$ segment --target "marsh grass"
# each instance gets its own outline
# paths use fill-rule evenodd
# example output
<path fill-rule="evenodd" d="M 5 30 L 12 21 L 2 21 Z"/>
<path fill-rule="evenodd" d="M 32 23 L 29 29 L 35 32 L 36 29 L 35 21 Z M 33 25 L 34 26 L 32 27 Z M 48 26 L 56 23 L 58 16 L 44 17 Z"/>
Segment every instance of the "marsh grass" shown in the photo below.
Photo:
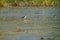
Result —
<path fill-rule="evenodd" d="M 0 7 L 29 7 L 33 6 L 31 7 L 38 6 L 36 7 L 40 6 L 39 7 L 41 6 L 46 7 L 44 6 L 48 7 L 46 6 L 51 7 L 51 6 L 54 7 L 58 6 L 59 8 L 60 4 L 59 6 L 60 3 L 60 0 L 0 0 Z"/>

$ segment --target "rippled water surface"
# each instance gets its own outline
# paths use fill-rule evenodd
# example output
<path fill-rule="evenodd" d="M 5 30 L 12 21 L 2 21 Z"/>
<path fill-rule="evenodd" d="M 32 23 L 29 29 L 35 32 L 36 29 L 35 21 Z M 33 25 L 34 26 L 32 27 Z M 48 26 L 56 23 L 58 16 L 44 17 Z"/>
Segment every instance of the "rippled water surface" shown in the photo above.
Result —
<path fill-rule="evenodd" d="M 0 35 L 0 40 L 43 40 L 41 39 L 39 38 L 43 37 L 44 39 L 44 40 L 60 40 L 59 37 L 60 39 L 60 8 L 55 7 L 57 8 L 49 7 L 51 8 L 47 7 L 49 8 L 37 7 L 30 7 L 26 8 L 27 7 L 23 8 L 1 8 L 0 11 L 0 34 L 1 36 L 1 30 L 3 34 L 1 37 Z M 23 16 L 27 16 L 27 20 L 25 20 L 21 18 Z M 1 17 L 3 19 L 7 17 L 9 19 L 7 21 L 3 20 L 1 20 Z M 23 32 L 19 32 L 21 31 L 17 29 L 21 29 L 21 28 L 25 30 Z M 12 21 L 10 18 L 14 19 L 12 18 L 17 17 Z M 3 36 L 4 34 L 5 36 Z M 55 16 L 54 17 L 54 15 L 55 15 Z M 18 31 L 17 32 L 17 30 L 18 30 Z M 5 34 L 6 34 L 7 35 L 5 35 Z M 51 39 L 49 39 L 49 38 L 50 38 Z"/>

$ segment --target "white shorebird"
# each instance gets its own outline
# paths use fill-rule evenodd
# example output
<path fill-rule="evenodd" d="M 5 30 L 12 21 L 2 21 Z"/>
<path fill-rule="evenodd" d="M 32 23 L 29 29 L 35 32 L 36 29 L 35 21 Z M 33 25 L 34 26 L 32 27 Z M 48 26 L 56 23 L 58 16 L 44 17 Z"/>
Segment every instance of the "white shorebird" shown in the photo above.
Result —
<path fill-rule="evenodd" d="M 27 16 L 24 16 L 20 18 L 23 18 L 24 22 L 24 23 L 28 23 L 29 21 L 27 18 Z"/>
<path fill-rule="evenodd" d="M 23 18 L 24 23 L 31 23 L 33 21 L 31 20 L 26 16 L 24 16 L 20 18 Z"/>
<path fill-rule="evenodd" d="M 27 16 L 22 16 L 24 17 L 20 17 L 23 18 L 25 21 L 27 18 Z"/>

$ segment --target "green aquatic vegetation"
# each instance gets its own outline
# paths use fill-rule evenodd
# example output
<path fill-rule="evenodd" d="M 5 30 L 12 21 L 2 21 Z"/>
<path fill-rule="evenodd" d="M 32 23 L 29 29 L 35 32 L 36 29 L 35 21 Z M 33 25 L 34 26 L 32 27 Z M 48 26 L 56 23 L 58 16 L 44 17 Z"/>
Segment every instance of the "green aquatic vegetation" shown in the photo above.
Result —
<path fill-rule="evenodd" d="M 60 6 L 59 3 L 60 5 L 60 0 L 0 0 L 0 7 L 5 7 L 12 6 L 16 7 L 17 6 L 28 6 L 26 5 L 31 6 L 36 5 L 36 6 L 40 5 L 38 6 Z"/>
<path fill-rule="evenodd" d="M 55 40 L 55 38 L 46 38 L 49 40 Z"/>
<path fill-rule="evenodd" d="M 0 36 L 6 36 L 6 33 L 2 32 L 0 32 Z"/>
<path fill-rule="evenodd" d="M 1 32 L 0 35 L 1 36 L 2 36 Z"/>

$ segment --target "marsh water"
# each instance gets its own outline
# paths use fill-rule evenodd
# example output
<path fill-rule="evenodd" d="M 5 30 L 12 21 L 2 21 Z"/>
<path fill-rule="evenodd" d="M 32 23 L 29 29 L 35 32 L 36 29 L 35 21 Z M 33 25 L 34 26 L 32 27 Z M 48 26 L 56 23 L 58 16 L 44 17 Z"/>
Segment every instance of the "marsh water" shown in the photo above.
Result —
<path fill-rule="evenodd" d="M 45 40 L 60 40 L 60 8 L 56 7 L 45 7 L 47 8 L 41 7 L 25 7 L 23 8 L 0 8 L 0 18 L 5 19 L 3 18 L 8 18 L 8 20 L 6 21 L 0 19 L 0 30 L 3 31 L 2 34 L 4 33 L 7 35 L 3 36 L 0 36 L 0 40 L 43 40 L 39 38 L 43 37 L 44 39 Z M 27 20 L 21 19 L 23 18 L 20 18 L 24 16 L 27 16 Z M 22 32 L 19 31 L 17 32 L 18 29 L 24 29 L 24 31 Z M 16 17 L 12 22 L 11 17 L 13 19 L 15 16 Z M 55 15 L 55 16 L 54 17 L 54 15 Z M 28 20 L 30 21 L 27 21 Z M 25 21 L 26 21 L 26 22 L 25 23 Z M 1 34 L 0 33 L 0 35 L 1 35 Z"/>

